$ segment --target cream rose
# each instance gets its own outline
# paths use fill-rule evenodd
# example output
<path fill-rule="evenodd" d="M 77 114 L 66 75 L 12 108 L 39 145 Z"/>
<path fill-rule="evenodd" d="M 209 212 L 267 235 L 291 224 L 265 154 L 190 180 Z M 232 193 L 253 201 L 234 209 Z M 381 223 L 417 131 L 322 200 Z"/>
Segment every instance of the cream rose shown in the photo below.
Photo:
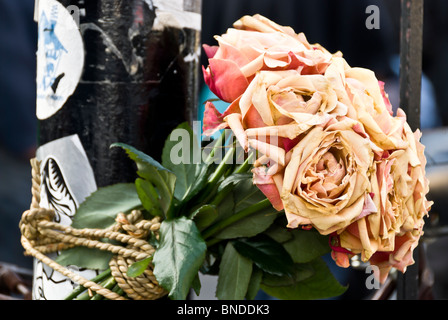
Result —
<path fill-rule="evenodd" d="M 335 57 L 325 73 L 326 77 L 332 85 L 340 103 L 347 107 L 347 116 L 360 122 L 363 126 L 368 134 L 371 141 L 384 150 L 397 149 L 405 149 L 406 143 L 402 138 L 401 133 L 403 129 L 404 122 L 402 117 L 394 117 L 392 107 L 384 90 L 384 83 L 378 80 L 373 71 L 362 68 L 352 68 L 342 57 Z"/>
<path fill-rule="evenodd" d="M 383 283 L 392 267 L 404 272 L 407 266 L 413 264 L 412 253 L 418 242 L 423 232 L 424 219 L 433 204 L 425 198 L 429 190 L 429 183 L 425 175 L 426 160 L 423 145 L 419 142 L 421 135 L 420 130 L 413 133 L 408 124 L 404 123 L 403 132 L 403 140 L 407 142 L 407 147 L 403 150 L 395 150 L 376 152 L 375 170 L 371 180 L 371 193 L 375 204 L 378 210 L 348 226 L 345 230 L 339 230 L 340 246 L 349 250 L 354 254 L 361 254 L 362 261 L 368 261 L 372 264 L 380 267 L 380 279 Z M 400 110 L 398 115 L 405 116 Z"/>
<path fill-rule="evenodd" d="M 291 150 L 290 158 L 284 169 L 281 193 L 281 197 L 290 228 L 310 224 L 322 234 L 328 234 L 344 228 L 354 221 L 362 217 L 365 207 L 371 203 L 369 196 L 370 188 L 370 174 L 372 169 L 373 155 L 369 140 L 354 130 L 356 122 L 347 118 L 341 121 L 333 121 L 325 128 L 317 126 L 307 132 L 296 146 Z"/>

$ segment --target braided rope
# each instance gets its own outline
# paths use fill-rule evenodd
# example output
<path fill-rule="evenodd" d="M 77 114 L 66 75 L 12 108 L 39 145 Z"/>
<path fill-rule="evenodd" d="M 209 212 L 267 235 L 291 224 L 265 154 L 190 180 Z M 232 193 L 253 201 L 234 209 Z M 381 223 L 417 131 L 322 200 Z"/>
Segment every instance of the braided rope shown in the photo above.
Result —
<path fill-rule="evenodd" d="M 143 274 L 133 278 L 126 275 L 129 266 L 135 262 L 152 256 L 156 250 L 145 239 L 152 232 L 158 239 L 158 233 L 160 226 L 160 218 L 156 217 L 151 220 L 144 220 L 141 211 L 135 209 L 127 215 L 119 213 L 116 219 L 116 223 L 107 229 L 76 229 L 70 226 L 66 226 L 53 222 L 55 214 L 53 210 L 39 207 L 40 197 L 40 163 L 35 159 L 31 159 L 32 173 L 32 198 L 30 209 L 24 212 L 19 224 L 22 235 L 21 242 L 26 254 L 32 256 L 90 291 L 97 293 L 110 300 L 126 300 L 126 298 L 112 291 L 73 272 L 49 258 L 46 254 L 80 246 L 95 248 L 115 253 L 109 264 L 113 278 L 130 299 L 139 300 L 157 299 L 164 296 L 167 292 L 158 283 L 152 272 L 153 265 L 151 263 Z M 121 242 L 125 246 L 102 242 L 104 238 Z"/>

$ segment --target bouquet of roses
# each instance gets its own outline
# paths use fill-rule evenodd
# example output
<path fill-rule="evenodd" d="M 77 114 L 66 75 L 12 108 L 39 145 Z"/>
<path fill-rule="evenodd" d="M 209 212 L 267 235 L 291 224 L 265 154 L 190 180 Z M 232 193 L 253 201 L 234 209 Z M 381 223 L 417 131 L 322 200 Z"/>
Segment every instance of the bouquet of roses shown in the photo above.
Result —
<path fill-rule="evenodd" d="M 113 146 L 122 148 L 136 164 L 137 172 L 135 183 L 118 184 L 99 189 L 81 204 L 74 217 L 70 232 L 76 236 L 83 230 L 97 238 L 88 241 L 94 248 L 77 247 L 62 251 L 56 260 L 60 265 L 105 270 L 92 280 L 120 296 L 133 299 L 156 299 L 167 295 L 170 299 L 186 299 L 191 289 L 200 292 L 200 273 L 218 276 L 216 295 L 219 299 L 253 299 L 260 289 L 279 299 L 318 299 L 341 295 L 346 289 L 333 276 L 322 257 L 329 252 L 339 266 L 348 267 L 352 256 L 360 255 L 362 260 L 379 267 L 382 282 L 393 267 L 402 271 L 413 262 L 412 253 L 422 234 L 423 220 L 432 204 L 427 200 L 428 184 L 425 174 L 424 147 L 419 143 L 420 131 L 412 132 L 401 109 L 394 114 L 382 82 L 378 81 L 371 70 L 350 67 L 340 53 L 332 54 L 318 44 L 310 44 L 302 33 L 298 34 L 259 15 L 242 17 L 223 36 L 217 36 L 218 46 L 204 46 L 210 64 L 202 69 L 206 83 L 215 94 L 230 105 L 221 115 L 210 100 L 205 105 L 203 129 L 206 137 L 222 130 L 221 136 L 202 149 L 190 124 L 182 124 L 167 138 L 160 162 L 126 144 L 118 143 Z M 71 293 L 66 299 L 100 299 L 105 295 L 100 289 L 94 295 L 85 283 Z M 131 284 L 141 277 L 151 295 L 140 293 Z M 147 249 L 125 256 L 124 244 Z M 123 276 L 118 279 L 114 271 L 118 263 Z M 122 256 L 119 264 L 113 256 L 118 253 Z M 141 220 L 132 224 L 137 213 Z"/>
<path fill-rule="evenodd" d="M 404 272 L 413 262 L 412 253 L 422 234 L 424 219 L 433 204 L 425 198 L 429 190 L 425 172 L 424 146 L 419 142 L 421 135 L 419 130 L 412 132 L 406 121 L 406 114 L 399 107 L 395 115 L 382 82 L 376 79 L 374 72 L 363 68 L 351 67 L 339 53 L 331 54 L 318 44 L 309 44 L 303 33 L 297 34 L 290 28 L 279 25 L 260 15 L 242 17 L 223 35 L 216 38 L 220 46 L 206 47 L 210 65 L 203 69 L 206 83 L 217 96 L 231 105 L 221 115 L 211 102 L 207 102 L 204 121 L 207 134 L 225 127 L 231 128 L 244 148 L 253 148 L 262 154 L 255 163 L 252 180 L 268 198 L 277 210 L 284 210 L 290 228 L 312 228 L 330 237 L 333 258 L 339 266 L 348 267 L 351 256 L 360 254 L 363 261 L 379 267 L 381 283 L 385 280 L 392 267 Z"/>

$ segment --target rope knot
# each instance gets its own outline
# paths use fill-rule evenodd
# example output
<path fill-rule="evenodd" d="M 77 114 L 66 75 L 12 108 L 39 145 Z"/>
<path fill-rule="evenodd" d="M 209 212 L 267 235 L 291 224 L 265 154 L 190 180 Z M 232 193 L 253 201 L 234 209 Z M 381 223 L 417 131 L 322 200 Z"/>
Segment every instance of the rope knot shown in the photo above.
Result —
<path fill-rule="evenodd" d="M 40 208 L 31 208 L 23 213 L 22 217 L 19 224 L 22 235 L 31 240 L 38 240 L 40 233 L 39 226 L 41 222 L 45 221 L 49 222 L 54 219 L 55 213 L 52 209 Z"/>

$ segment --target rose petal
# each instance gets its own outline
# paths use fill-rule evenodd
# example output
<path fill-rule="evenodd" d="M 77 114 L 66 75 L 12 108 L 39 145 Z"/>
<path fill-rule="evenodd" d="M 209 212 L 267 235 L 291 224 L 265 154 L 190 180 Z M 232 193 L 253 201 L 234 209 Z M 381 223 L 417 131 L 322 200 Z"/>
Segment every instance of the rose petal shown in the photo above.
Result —
<path fill-rule="evenodd" d="M 209 60 L 209 66 L 207 69 L 203 69 L 204 80 L 212 92 L 216 94 L 220 99 L 227 102 L 231 102 L 238 98 L 242 94 L 243 94 L 249 83 L 237 64 L 229 60 L 213 59 L 215 58 Z M 232 83 L 232 86 L 227 84 Z"/>

